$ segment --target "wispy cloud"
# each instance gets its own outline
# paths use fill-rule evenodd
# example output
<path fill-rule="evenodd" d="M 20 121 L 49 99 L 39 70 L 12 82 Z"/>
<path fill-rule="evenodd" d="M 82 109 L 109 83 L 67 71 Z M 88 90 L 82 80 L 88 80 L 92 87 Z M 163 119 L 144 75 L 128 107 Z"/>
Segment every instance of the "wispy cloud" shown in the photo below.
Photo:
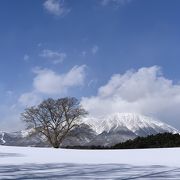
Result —
<path fill-rule="evenodd" d="M 81 57 L 85 57 L 89 55 L 92 55 L 90 56 L 97 54 L 99 50 L 99 46 L 98 45 L 94 45 L 89 49 L 88 49 L 81 51 L 80 55 Z"/>
<path fill-rule="evenodd" d="M 34 91 L 30 92 L 24 93 L 19 97 L 18 101 L 21 105 L 26 106 L 32 106 L 37 104 L 40 103 L 41 99 L 42 100 L 40 95 Z"/>
<path fill-rule="evenodd" d="M 38 55 L 41 57 L 52 61 L 53 65 L 54 64 L 62 63 L 64 61 L 67 56 L 67 54 L 63 52 L 54 51 L 49 49 L 45 49 Z"/>
<path fill-rule="evenodd" d="M 88 83 L 88 87 L 92 87 L 97 84 L 98 80 L 99 79 L 91 79 Z"/>
<path fill-rule="evenodd" d="M 0 111 L 1 117 L 3 117 L 0 122 L 0 130 L 3 131 L 8 131 L 6 132 L 12 131 L 16 131 L 24 128 L 24 124 L 20 121 L 20 113 L 24 110 L 18 107 L 15 106 L 17 105 L 6 104 L 4 105 L 0 105 Z"/>
<path fill-rule="evenodd" d="M 101 3 L 102 6 L 106 6 L 112 4 L 116 6 L 118 6 L 126 4 L 131 2 L 133 0 L 102 0 Z"/>
<path fill-rule="evenodd" d="M 87 55 L 87 51 L 82 51 L 81 54 L 82 57 L 85 57 Z"/>
<path fill-rule="evenodd" d="M 63 0 L 46 0 L 43 5 L 46 10 L 50 13 L 56 16 L 62 17 L 68 14 L 68 13 L 72 10 L 65 5 L 65 1 Z"/>
<path fill-rule="evenodd" d="M 95 45 L 91 48 L 93 49 L 91 50 L 93 55 L 94 55 L 98 52 L 99 48 L 97 45 Z"/>
<path fill-rule="evenodd" d="M 25 54 L 23 58 L 24 60 L 24 61 L 28 62 L 30 58 L 31 57 L 27 54 Z"/>
<path fill-rule="evenodd" d="M 37 44 L 37 47 L 41 47 L 42 45 L 41 41 L 40 43 Z"/>

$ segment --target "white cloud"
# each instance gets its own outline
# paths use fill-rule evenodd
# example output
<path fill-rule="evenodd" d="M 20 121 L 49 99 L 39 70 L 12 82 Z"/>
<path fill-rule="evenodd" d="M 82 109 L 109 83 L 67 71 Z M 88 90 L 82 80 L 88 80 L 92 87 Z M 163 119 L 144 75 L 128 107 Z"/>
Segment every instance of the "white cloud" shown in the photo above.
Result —
<path fill-rule="evenodd" d="M 94 55 L 98 52 L 99 48 L 97 45 L 94 45 L 92 48 L 92 54 Z"/>
<path fill-rule="evenodd" d="M 38 104 L 45 98 L 52 97 L 56 97 L 65 93 L 71 88 L 75 87 L 76 86 L 81 86 L 84 84 L 85 76 L 85 70 L 86 66 L 84 65 L 80 65 L 82 66 L 75 66 L 66 73 L 62 74 L 57 73 L 54 71 L 50 69 L 42 69 L 38 68 L 34 69 L 35 76 L 33 80 L 32 89 L 32 91 L 23 93 L 23 94 L 18 97 L 17 103 L 10 107 L 9 105 L 0 106 L 0 113 L 3 117 L 2 121 L 0 121 L 0 127 L 3 127 L 3 129 L 0 128 L 0 130 L 8 131 L 12 131 L 17 130 L 24 128 L 24 124 L 20 121 L 20 112 L 21 114 L 24 110 L 24 106 L 25 107 L 33 106 Z"/>
<path fill-rule="evenodd" d="M 40 54 L 39 56 L 40 56 L 49 60 L 50 60 L 55 64 L 62 63 L 65 59 L 67 56 L 67 54 L 62 52 L 53 51 L 48 49 L 44 49 Z"/>
<path fill-rule="evenodd" d="M 46 0 L 43 5 L 46 10 L 50 13 L 54 15 L 63 17 L 64 16 L 68 14 L 71 10 L 71 9 L 66 7 L 65 2 L 64 0 Z"/>
<path fill-rule="evenodd" d="M 72 87 L 77 86 L 83 85 L 85 78 L 85 65 L 81 65 L 83 66 L 74 66 L 71 70 L 64 74 L 59 74 L 49 69 L 43 69 L 35 70 L 36 76 L 33 81 L 33 86 L 35 90 L 41 93 L 48 94 L 58 94 L 65 93 L 68 89 Z"/>
<path fill-rule="evenodd" d="M 125 3 L 129 3 L 133 0 L 102 0 L 101 3 L 103 6 L 106 6 L 110 4 L 113 4 L 117 6 L 127 4 Z"/>
<path fill-rule="evenodd" d="M 54 71 L 50 69 L 43 69 L 37 68 L 32 71 L 36 74 L 36 75 L 33 80 L 33 90 L 29 92 L 24 93 L 19 97 L 18 102 L 19 103 L 24 107 L 25 106 L 31 106 L 39 104 L 42 100 L 44 98 L 46 98 L 50 96 L 53 97 L 67 93 L 67 91 L 71 88 L 78 86 L 82 86 L 84 84 L 85 76 L 85 71 L 86 65 L 82 65 L 80 66 L 75 66 L 66 73 L 62 74 L 59 74 Z"/>
<path fill-rule="evenodd" d="M 134 72 L 132 71 L 128 71 L 124 74 L 117 74 L 113 75 L 107 84 L 99 88 L 96 96 L 82 98 L 82 104 L 92 115 L 97 116 L 105 115 L 117 112 L 134 112 L 152 116 L 171 123 L 173 122 L 180 125 L 179 119 L 180 115 L 180 110 L 179 112 L 180 104 L 180 84 L 174 84 L 171 80 L 167 79 L 163 76 L 160 68 L 156 66 L 147 68 L 141 68 Z"/>

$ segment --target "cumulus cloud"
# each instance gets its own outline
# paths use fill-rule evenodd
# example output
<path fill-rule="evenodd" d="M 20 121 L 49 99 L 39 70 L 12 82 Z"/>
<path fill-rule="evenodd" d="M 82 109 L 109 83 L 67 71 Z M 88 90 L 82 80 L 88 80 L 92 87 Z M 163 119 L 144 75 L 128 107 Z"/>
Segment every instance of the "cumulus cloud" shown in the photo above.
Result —
<path fill-rule="evenodd" d="M 86 65 L 83 65 L 79 66 L 75 66 L 72 68 L 67 72 L 63 74 L 58 73 L 50 69 L 44 69 L 36 68 L 32 71 L 35 73 L 35 78 L 34 76 L 32 87 L 32 91 L 26 92 L 22 94 L 18 97 L 17 101 L 13 106 L 8 104 L 3 105 L 0 105 L 0 114 L 2 115 L 3 119 L 1 119 L 0 123 L 0 127 L 3 127 L 3 129 L 0 128 L 0 130 L 6 131 L 10 131 L 19 130 L 24 128 L 24 124 L 20 122 L 20 115 L 24 110 L 25 107 L 33 106 L 38 104 L 44 99 L 50 97 L 59 97 L 59 95 L 65 95 L 62 93 L 66 93 L 69 89 L 77 86 L 81 86 L 84 84 L 85 78 L 85 73 Z M 10 93 L 12 92 L 7 92 Z"/>
<path fill-rule="evenodd" d="M 44 49 L 40 54 L 39 56 L 43 58 L 47 59 L 53 62 L 53 64 L 55 64 L 62 63 L 67 56 L 67 54 L 62 52 L 59 52 L 48 49 Z"/>
<path fill-rule="evenodd" d="M 127 4 L 125 3 L 129 3 L 133 0 L 102 0 L 101 3 L 103 6 L 106 6 L 110 4 L 113 4 L 117 6 Z"/>
<path fill-rule="evenodd" d="M 86 66 L 84 65 L 80 65 L 82 66 L 75 66 L 66 73 L 62 74 L 57 73 L 54 71 L 50 69 L 44 69 L 36 68 L 32 71 L 35 73 L 35 78 L 34 76 L 32 87 L 33 85 L 32 91 L 23 93 L 19 98 L 18 101 L 22 106 L 32 106 L 38 104 L 43 100 L 41 99 L 51 96 L 56 96 L 64 94 L 71 88 L 79 86 L 81 86 L 84 84 L 85 76 L 86 76 L 85 71 Z"/>
<path fill-rule="evenodd" d="M 74 66 L 71 70 L 66 73 L 62 74 L 59 74 L 49 69 L 37 69 L 33 72 L 37 75 L 36 76 L 33 81 L 33 86 L 35 90 L 41 93 L 48 94 L 60 94 L 65 92 L 70 88 L 76 86 L 83 85 L 85 78 L 85 65 L 81 65 L 83 66 Z"/>
<path fill-rule="evenodd" d="M 180 104 L 180 84 L 175 84 L 170 80 L 164 77 L 161 70 L 158 66 L 152 66 L 154 67 L 142 68 L 136 71 L 128 71 L 123 74 L 114 74 L 110 79 L 107 84 L 99 88 L 96 96 L 88 97 L 84 97 L 81 102 L 84 107 L 89 111 L 91 115 L 96 116 L 106 115 L 117 112 L 133 112 L 140 113 L 146 115 L 153 116 L 162 120 L 172 123 L 172 122 L 177 123 L 180 115 L 180 110 L 179 112 Z"/>
<path fill-rule="evenodd" d="M 60 17 L 67 15 L 71 10 L 70 8 L 66 7 L 65 2 L 64 0 L 46 0 L 43 5 L 46 10 L 50 13 L 57 16 L 62 16 Z"/>

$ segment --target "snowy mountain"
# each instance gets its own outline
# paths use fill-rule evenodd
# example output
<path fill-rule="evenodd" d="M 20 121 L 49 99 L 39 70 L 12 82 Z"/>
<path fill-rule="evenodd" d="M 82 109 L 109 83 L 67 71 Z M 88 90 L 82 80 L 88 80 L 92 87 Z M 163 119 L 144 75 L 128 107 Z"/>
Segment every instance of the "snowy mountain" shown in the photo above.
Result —
<path fill-rule="evenodd" d="M 133 139 L 138 136 L 147 136 L 153 134 L 168 132 L 173 133 L 180 133 L 180 131 L 165 123 L 163 123 L 159 121 L 146 116 L 134 113 L 116 113 L 106 117 L 102 117 L 97 119 L 95 118 L 88 118 L 85 120 L 88 125 L 98 134 L 97 137 L 90 142 L 89 145 L 99 145 L 110 146 L 120 142 L 123 142 L 129 139 Z"/>
<path fill-rule="evenodd" d="M 105 131 L 106 132 L 115 131 L 119 128 L 123 128 L 122 127 L 126 128 L 137 135 L 138 136 L 149 135 L 154 133 L 165 132 L 179 133 L 179 131 L 171 126 L 158 120 L 139 114 L 135 113 L 114 113 L 116 114 L 112 114 L 106 117 L 96 118 L 89 118 L 85 119 L 85 122 L 88 124 L 99 134 Z"/>
<path fill-rule="evenodd" d="M 41 147 L 48 147 L 49 145 L 45 138 L 39 134 L 32 133 L 33 129 L 29 130 L 23 130 L 18 132 L 8 133 L 4 132 L 0 132 L 0 145 L 17 146 L 22 146 Z M 97 135 L 89 126 L 85 124 L 81 124 L 80 126 L 72 130 L 63 142 L 62 145 L 63 146 L 75 146 L 79 145 L 82 146 L 86 144 L 96 137 Z"/>
<path fill-rule="evenodd" d="M 30 130 L 22 130 L 22 131 L 10 133 L 2 132 L 0 132 L 0 145 L 17 146 L 36 146 L 41 147 L 41 146 L 45 147 L 48 146 L 43 137 L 39 135 L 36 135 L 38 134 L 32 136 L 30 132 L 28 131 Z"/>
<path fill-rule="evenodd" d="M 111 146 L 116 144 L 127 140 L 136 138 L 138 136 L 145 136 L 153 134 L 168 132 L 175 133 L 180 133 L 178 130 L 167 124 L 154 119 L 149 117 L 138 114 L 132 113 L 117 113 L 104 117 L 98 118 L 88 117 L 83 120 L 83 124 L 72 131 L 67 138 L 63 141 L 62 146 L 84 146 L 92 145 Z M 4 145 L 25 146 L 48 146 L 48 144 L 41 135 L 30 135 L 30 131 L 25 130 L 13 133 L 0 132 L 0 144 Z"/>

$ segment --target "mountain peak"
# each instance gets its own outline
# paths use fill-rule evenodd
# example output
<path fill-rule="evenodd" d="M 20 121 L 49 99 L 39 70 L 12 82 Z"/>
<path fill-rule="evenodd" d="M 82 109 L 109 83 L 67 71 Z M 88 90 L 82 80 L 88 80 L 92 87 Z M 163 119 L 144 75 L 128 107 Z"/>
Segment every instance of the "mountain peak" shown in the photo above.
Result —
<path fill-rule="evenodd" d="M 113 113 L 113 114 L 106 116 L 98 118 L 94 118 L 90 117 L 86 119 L 86 122 L 99 134 L 103 132 L 109 132 L 113 130 L 115 130 L 119 128 L 126 128 L 137 135 L 137 136 L 155 134 L 155 133 L 168 132 L 175 133 L 179 133 L 179 131 L 171 126 L 167 124 L 153 118 L 136 113 Z"/>
<path fill-rule="evenodd" d="M 121 142 L 127 141 L 127 140 L 136 138 L 138 136 L 146 136 L 154 134 L 162 133 L 166 132 L 173 133 L 180 133 L 178 130 L 167 124 L 150 117 L 135 113 L 116 113 L 97 118 L 93 117 L 88 117 L 84 119 L 84 124 L 75 129 L 71 132 L 71 136 L 68 136 L 63 143 L 63 146 L 89 145 L 102 146 L 111 146 Z M 33 146 L 48 146 L 43 136 L 33 133 L 33 128 L 28 130 L 23 130 L 18 132 L 10 133 L 0 132 L 0 144 L 6 145 Z M 28 135 L 31 134 L 31 136 Z"/>

